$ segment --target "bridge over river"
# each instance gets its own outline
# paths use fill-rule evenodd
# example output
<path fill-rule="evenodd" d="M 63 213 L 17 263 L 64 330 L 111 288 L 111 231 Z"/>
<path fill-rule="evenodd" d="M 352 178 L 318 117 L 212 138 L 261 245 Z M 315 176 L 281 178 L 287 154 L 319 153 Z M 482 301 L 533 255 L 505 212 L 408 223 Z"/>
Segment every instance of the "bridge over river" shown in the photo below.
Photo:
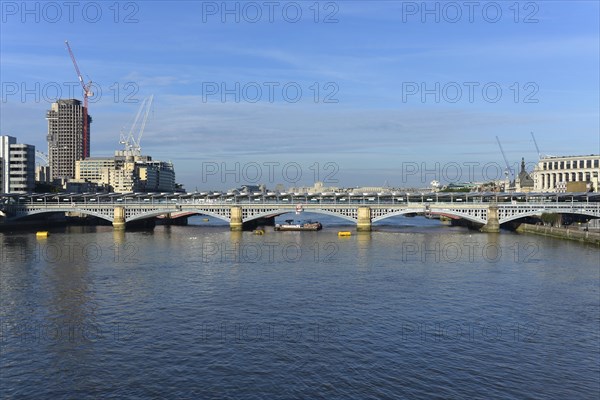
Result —
<path fill-rule="evenodd" d="M 1 212 L 5 221 L 14 221 L 35 215 L 53 213 L 75 213 L 97 217 L 112 223 L 115 229 L 124 229 L 127 223 L 164 216 L 174 218 L 200 214 L 220 219 L 229 223 L 232 230 L 239 230 L 257 220 L 269 220 L 279 215 L 304 211 L 335 216 L 355 223 L 358 231 L 369 231 L 373 223 L 395 216 L 407 215 L 444 216 L 451 219 L 462 219 L 481 227 L 482 231 L 497 232 L 502 224 L 545 213 L 570 214 L 580 215 L 590 219 L 600 217 L 600 193 L 569 193 L 559 194 L 537 193 L 377 193 L 253 193 L 249 194 L 212 192 L 208 193 L 145 193 L 75 194 L 20 194 L 0 195 Z"/>

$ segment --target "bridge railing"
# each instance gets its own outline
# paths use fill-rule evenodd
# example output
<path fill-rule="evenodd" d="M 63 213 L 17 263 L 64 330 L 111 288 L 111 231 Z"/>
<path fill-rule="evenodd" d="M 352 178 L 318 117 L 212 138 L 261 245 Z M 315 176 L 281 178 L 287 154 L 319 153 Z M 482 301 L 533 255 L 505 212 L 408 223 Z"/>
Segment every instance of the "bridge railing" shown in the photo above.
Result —
<path fill-rule="evenodd" d="M 102 209 L 120 206 L 127 208 L 140 208 L 144 207 L 159 208 L 184 207 L 188 208 L 199 207 L 230 207 L 234 206 L 251 207 L 285 207 L 294 208 L 299 206 L 305 208 L 327 206 L 344 207 L 369 206 L 378 208 L 383 207 L 432 207 L 439 208 L 443 207 L 452 208 L 486 208 L 493 205 L 503 209 L 540 209 L 549 210 L 554 209 L 559 210 L 578 209 L 600 210 L 600 203 L 587 203 L 567 202 L 551 203 L 547 202 L 529 203 L 493 203 L 453 202 L 328 202 L 324 201 L 314 202 L 292 202 L 272 201 L 260 202 L 192 201 L 162 202 L 143 202 L 119 202 L 115 203 L 103 202 L 55 202 L 17 204 L 5 205 L 4 209 L 11 210 L 56 209 L 87 208 L 95 208 Z"/>
<path fill-rule="evenodd" d="M 281 193 L 277 192 L 257 193 L 240 193 L 236 191 L 229 193 L 221 192 L 183 193 L 90 193 L 78 194 L 74 193 L 40 194 L 0 194 L 0 204 L 57 204 L 67 203 L 84 204 L 136 204 L 140 203 L 157 204 L 190 204 L 234 204 L 238 205 L 259 204 L 361 204 L 368 205 L 391 204 L 439 204 L 443 203 L 460 204 L 494 204 L 503 205 L 508 204 L 549 203 L 600 203 L 600 195 L 596 193 L 481 193 L 412 192 L 408 190 L 377 193 L 333 192 L 299 193 Z"/>

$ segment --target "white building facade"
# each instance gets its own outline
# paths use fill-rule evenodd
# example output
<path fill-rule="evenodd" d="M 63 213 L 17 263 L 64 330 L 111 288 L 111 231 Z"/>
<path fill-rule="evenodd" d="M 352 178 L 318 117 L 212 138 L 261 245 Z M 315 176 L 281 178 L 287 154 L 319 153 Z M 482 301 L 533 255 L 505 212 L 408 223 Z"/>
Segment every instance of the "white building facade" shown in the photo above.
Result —
<path fill-rule="evenodd" d="M 93 183 L 117 193 L 138 192 L 174 192 L 176 187 L 173 163 L 153 160 L 148 156 L 125 156 L 117 154 L 113 157 L 93 157 L 82 160 L 76 161 L 76 179 Z"/>
<path fill-rule="evenodd" d="M 17 140 L 13 137 L 9 136 L 0 136 L 0 193 L 9 193 L 9 176 L 10 144 L 15 144 Z"/>
<path fill-rule="evenodd" d="M 7 193 L 23 193 L 32 192 L 35 187 L 35 147 L 31 145 L 17 143 L 16 138 L 9 136 L 0 136 L 0 192 Z"/>
<path fill-rule="evenodd" d="M 578 182 L 585 183 L 588 191 L 599 192 L 600 155 L 589 155 L 587 156 L 547 157 L 540 159 L 533 172 L 534 188 L 535 192 L 562 192 L 567 191 L 569 184 Z"/>

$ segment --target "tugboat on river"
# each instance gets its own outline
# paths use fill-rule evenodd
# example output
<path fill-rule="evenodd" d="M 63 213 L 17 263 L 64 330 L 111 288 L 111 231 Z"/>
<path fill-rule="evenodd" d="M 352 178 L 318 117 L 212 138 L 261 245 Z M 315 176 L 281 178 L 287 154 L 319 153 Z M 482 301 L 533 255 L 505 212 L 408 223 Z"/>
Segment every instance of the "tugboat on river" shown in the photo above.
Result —
<path fill-rule="evenodd" d="M 319 222 L 306 221 L 302 223 L 294 223 L 294 220 L 285 220 L 285 224 L 276 224 L 274 228 L 275 231 L 317 231 L 322 229 L 322 224 Z"/>

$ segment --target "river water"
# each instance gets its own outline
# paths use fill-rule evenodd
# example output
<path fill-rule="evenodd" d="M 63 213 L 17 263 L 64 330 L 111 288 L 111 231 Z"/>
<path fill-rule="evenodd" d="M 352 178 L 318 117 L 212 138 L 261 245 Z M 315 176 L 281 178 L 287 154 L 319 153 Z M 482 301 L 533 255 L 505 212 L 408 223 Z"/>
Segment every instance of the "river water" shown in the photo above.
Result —
<path fill-rule="evenodd" d="M 513 233 L 484 234 L 419 218 L 399 218 L 368 233 L 339 238 L 336 231 L 353 229 L 322 218 L 326 229 L 319 232 L 274 232 L 269 227 L 264 235 L 229 231 L 227 227 L 192 217 L 190 226 L 158 226 L 152 231 L 116 232 L 110 227 L 72 227 L 54 230 L 47 239 L 37 239 L 34 233 L 0 233 L 0 398 L 92 398 L 188 398 L 198 399 L 249 398 L 338 398 L 597 399 L 600 395 L 600 251 L 592 245 Z"/>

